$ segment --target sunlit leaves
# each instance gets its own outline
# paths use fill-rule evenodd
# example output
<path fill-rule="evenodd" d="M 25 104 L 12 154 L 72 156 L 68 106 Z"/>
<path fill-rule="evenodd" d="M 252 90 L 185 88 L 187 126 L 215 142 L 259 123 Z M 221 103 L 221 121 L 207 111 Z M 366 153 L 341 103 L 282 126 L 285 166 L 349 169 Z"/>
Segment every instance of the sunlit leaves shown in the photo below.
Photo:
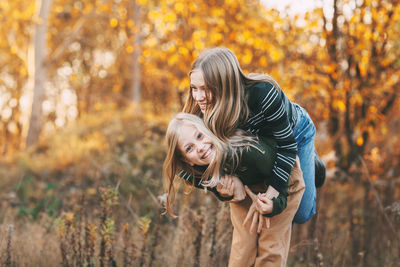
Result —
<path fill-rule="evenodd" d="M 111 20 L 110 18 L 110 26 L 113 28 L 117 27 L 118 23 L 118 20 L 116 18 L 112 18 Z"/>

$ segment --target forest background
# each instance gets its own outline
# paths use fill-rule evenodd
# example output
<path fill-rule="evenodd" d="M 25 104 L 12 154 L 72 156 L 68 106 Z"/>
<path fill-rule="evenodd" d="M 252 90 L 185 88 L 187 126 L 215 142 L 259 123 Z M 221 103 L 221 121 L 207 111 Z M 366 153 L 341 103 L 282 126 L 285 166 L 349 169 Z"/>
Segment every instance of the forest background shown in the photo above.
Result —
<path fill-rule="evenodd" d="M 180 111 L 187 95 L 189 85 L 188 72 L 193 61 L 206 47 L 225 46 L 234 51 L 245 72 L 264 72 L 274 77 L 290 99 L 306 108 L 317 126 L 317 150 L 327 165 L 327 182 L 318 192 L 318 214 L 307 224 L 294 226 L 288 266 L 400 266 L 400 104 L 400 6 L 398 0 L 347 0 L 317 1 L 314 9 L 302 14 L 274 10 L 254 0 L 211 0 L 207 1 L 157 0 L 9 0 L 0 2 L 0 147 L 0 261 L 2 266 L 221 266 L 227 266 L 232 228 L 229 218 L 229 206 L 209 194 L 196 190 L 188 195 L 182 194 L 186 189 L 179 182 L 175 209 L 180 218 L 174 220 L 160 215 L 164 190 L 162 186 L 162 164 L 165 154 L 164 132 L 172 115 Z"/>

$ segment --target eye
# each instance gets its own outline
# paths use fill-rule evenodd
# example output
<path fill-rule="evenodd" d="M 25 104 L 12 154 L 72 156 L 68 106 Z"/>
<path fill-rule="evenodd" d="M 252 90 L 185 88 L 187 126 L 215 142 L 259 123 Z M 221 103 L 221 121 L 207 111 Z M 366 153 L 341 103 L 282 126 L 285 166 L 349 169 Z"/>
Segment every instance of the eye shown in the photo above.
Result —
<path fill-rule="evenodd" d="M 198 133 L 197 135 L 197 139 L 201 139 L 203 136 L 203 134 L 202 133 Z"/>
<path fill-rule="evenodd" d="M 192 145 L 188 145 L 185 150 L 186 153 L 190 152 L 193 148 Z"/>
<path fill-rule="evenodd" d="M 193 92 L 197 92 L 198 89 L 195 87 L 190 87 L 190 90 Z"/>

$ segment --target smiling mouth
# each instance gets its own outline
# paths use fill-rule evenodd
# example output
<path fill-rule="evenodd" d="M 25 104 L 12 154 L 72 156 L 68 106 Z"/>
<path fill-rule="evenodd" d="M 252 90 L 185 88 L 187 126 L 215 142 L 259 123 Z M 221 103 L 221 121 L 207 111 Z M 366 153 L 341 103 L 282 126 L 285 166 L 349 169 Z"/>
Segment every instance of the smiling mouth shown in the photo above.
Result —
<path fill-rule="evenodd" d="M 205 110 L 207 106 L 207 103 L 199 103 L 199 106 L 201 110 Z"/>
<path fill-rule="evenodd" d="M 212 146 L 213 145 L 210 145 L 206 152 L 205 152 L 201 158 L 203 160 L 207 158 L 208 158 L 212 151 L 211 152 Z"/>

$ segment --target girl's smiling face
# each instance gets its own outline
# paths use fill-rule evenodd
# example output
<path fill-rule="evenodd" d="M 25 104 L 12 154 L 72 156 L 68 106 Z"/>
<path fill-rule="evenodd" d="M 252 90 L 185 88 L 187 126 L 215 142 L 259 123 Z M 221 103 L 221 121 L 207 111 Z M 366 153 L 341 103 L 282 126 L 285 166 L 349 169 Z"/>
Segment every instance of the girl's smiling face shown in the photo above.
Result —
<path fill-rule="evenodd" d="M 179 135 L 178 142 L 178 147 L 183 156 L 183 161 L 192 166 L 195 165 L 202 166 L 209 165 L 214 157 L 215 153 L 214 145 L 210 139 L 196 128 L 191 125 L 182 125 Z"/>
<path fill-rule="evenodd" d="M 200 70 L 193 70 L 190 76 L 190 85 L 192 97 L 199 106 L 202 113 L 204 113 L 207 108 L 207 106 L 211 103 L 212 97 L 211 93 L 207 91 L 206 91 L 204 78 L 203 76 L 203 72 Z"/>

